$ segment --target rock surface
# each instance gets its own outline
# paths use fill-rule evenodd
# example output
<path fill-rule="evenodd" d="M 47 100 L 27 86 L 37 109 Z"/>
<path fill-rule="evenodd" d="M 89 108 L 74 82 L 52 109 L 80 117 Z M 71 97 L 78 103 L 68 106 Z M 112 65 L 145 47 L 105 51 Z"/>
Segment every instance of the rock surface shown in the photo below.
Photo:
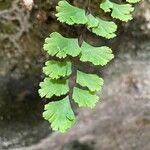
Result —
<path fill-rule="evenodd" d="M 103 92 L 103 101 L 99 102 L 96 108 L 92 110 L 88 109 L 78 109 L 78 120 L 75 126 L 68 133 L 64 134 L 54 133 L 49 136 L 38 144 L 29 147 L 17 149 L 15 150 L 23 150 L 27 149 L 32 150 L 85 150 L 84 145 L 90 150 L 134 150 L 149 150 L 150 146 L 149 140 L 150 140 L 150 83 L 150 62 L 148 61 L 133 60 L 125 63 L 123 61 L 115 62 L 111 68 L 113 68 L 109 76 L 106 76 L 106 80 L 107 84 Z M 116 73 L 116 70 L 123 70 L 122 68 L 126 69 L 122 75 L 122 71 L 120 73 Z M 128 66 L 132 66 L 130 70 Z"/>
<path fill-rule="evenodd" d="M 34 0 L 35 4 L 31 12 L 20 6 L 19 0 L 0 0 L 0 42 L 5 44 L 0 44 L 0 133 L 0 149 L 29 150 L 117 150 L 149 150 L 150 132 L 150 60 L 150 17 L 150 2 L 146 0 L 137 5 L 134 16 L 136 18 L 128 24 L 122 24 L 118 37 L 109 42 L 103 41 L 99 38 L 91 36 L 87 37 L 92 42 L 99 45 L 104 42 L 111 46 L 114 50 L 116 57 L 114 61 L 107 67 L 98 69 L 91 68 L 93 72 L 102 75 L 105 79 L 105 87 L 103 91 L 102 97 L 96 108 L 92 110 L 88 109 L 81 109 L 77 110 L 78 114 L 78 120 L 75 126 L 66 134 L 51 133 L 48 124 L 41 119 L 43 104 L 38 96 L 37 91 L 38 84 L 41 77 L 41 67 L 44 61 L 48 57 L 41 51 L 44 38 L 51 32 L 56 31 L 71 35 L 77 35 L 75 29 L 70 29 L 66 30 L 66 26 L 57 23 L 54 16 L 54 8 L 57 2 L 56 0 L 46 0 L 43 4 L 43 0 Z M 84 0 L 80 0 L 78 4 L 76 0 L 74 3 L 80 6 Z M 97 1 L 95 0 L 92 7 L 95 11 Z"/>

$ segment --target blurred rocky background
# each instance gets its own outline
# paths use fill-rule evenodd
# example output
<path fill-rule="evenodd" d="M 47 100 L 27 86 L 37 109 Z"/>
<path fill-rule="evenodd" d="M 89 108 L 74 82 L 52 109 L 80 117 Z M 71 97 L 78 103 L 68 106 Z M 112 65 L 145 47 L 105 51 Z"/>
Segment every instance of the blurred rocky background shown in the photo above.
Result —
<path fill-rule="evenodd" d="M 58 22 L 55 17 L 55 7 L 58 1 L 56 0 L 34 0 L 34 4 L 31 10 L 27 9 L 20 0 L 0 0 L 0 90 L 0 150 L 10 149 L 19 150 L 150 150 L 150 60 L 150 0 L 144 0 L 135 6 L 134 19 L 128 23 L 119 23 L 118 37 L 108 41 L 102 38 L 99 38 L 87 33 L 87 40 L 97 45 L 105 44 L 110 46 L 114 51 L 116 58 L 106 67 L 94 68 L 90 66 L 91 71 L 103 76 L 105 80 L 105 86 L 101 95 L 101 99 L 96 108 L 92 110 L 88 109 L 77 109 L 78 120 L 75 126 L 68 132 L 64 134 L 52 133 L 47 123 L 41 117 L 43 106 L 45 102 L 40 99 L 37 92 L 39 82 L 42 78 L 41 68 L 44 62 L 49 57 L 42 51 L 42 45 L 45 38 L 53 31 L 57 31 L 67 36 L 68 35 L 74 37 L 78 36 L 78 31 L 76 27 L 69 27 Z M 98 0 L 93 0 L 91 7 L 92 11 L 97 15 L 99 11 L 98 4 Z M 82 6 L 84 0 L 71 0 L 75 5 Z"/>

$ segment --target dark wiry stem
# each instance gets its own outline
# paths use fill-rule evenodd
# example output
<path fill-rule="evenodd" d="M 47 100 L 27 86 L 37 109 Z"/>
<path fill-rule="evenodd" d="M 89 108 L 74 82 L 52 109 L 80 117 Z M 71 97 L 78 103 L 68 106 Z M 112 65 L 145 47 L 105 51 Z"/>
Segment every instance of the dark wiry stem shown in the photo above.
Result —
<path fill-rule="evenodd" d="M 84 40 L 86 32 L 86 26 L 84 25 L 85 26 L 81 26 L 80 33 L 78 39 L 78 43 L 81 48 L 81 46 Z M 84 8 L 85 10 L 85 14 L 88 15 L 90 14 L 90 6 L 91 0 L 86 0 L 85 7 Z"/>
<path fill-rule="evenodd" d="M 90 14 L 90 6 L 91 0 L 87 0 L 85 6 L 86 15 Z"/>
<path fill-rule="evenodd" d="M 72 100 L 73 89 L 76 83 L 77 69 L 77 67 L 75 63 L 73 61 L 72 64 L 72 74 L 69 79 L 69 99 Z"/>
<path fill-rule="evenodd" d="M 76 61 L 73 61 L 72 64 L 72 74 L 69 79 L 69 90 L 70 88 L 69 93 L 69 99 L 71 100 L 72 99 L 73 89 L 76 83 L 77 72 L 78 68 L 76 64 Z M 78 39 L 78 43 L 81 48 L 81 46 L 84 40 L 85 36 L 86 30 L 85 26 L 82 26 L 81 29 Z M 87 16 L 90 12 L 90 6 L 91 0 L 86 0 L 85 6 L 84 10 L 85 8 L 85 12 Z"/>

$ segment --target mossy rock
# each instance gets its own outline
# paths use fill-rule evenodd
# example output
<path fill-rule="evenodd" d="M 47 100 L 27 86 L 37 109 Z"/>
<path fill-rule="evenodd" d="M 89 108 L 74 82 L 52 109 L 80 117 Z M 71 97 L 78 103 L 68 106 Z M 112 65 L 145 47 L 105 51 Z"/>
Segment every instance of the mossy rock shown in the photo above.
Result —
<path fill-rule="evenodd" d="M 0 0 L 0 10 L 9 9 L 11 6 L 13 0 Z"/>

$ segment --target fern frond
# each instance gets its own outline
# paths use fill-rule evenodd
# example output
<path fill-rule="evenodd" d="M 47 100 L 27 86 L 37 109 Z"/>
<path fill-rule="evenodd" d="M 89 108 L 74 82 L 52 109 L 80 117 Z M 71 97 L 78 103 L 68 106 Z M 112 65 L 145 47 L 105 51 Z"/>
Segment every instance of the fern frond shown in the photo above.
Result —
<path fill-rule="evenodd" d="M 43 68 L 43 73 L 48 77 L 45 77 L 44 81 L 40 83 L 39 94 L 42 98 L 51 98 L 54 96 L 67 96 L 61 100 L 49 103 L 45 105 L 45 109 L 43 113 L 43 117 L 50 122 L 53 130 L 57 131 L 64 132 L 74 124 L 76 119 L 73 111 L 70 104 L 70 100 L 72 99 L 81 107 L 86 107 L 93 108 L 97 103 L 99 98 L 96 94 L 97 91 L 101 90 L 104 83 L 104 80 L 96 74 L 92 74 L 86 73 L 79 71 L 77 66 L 74 61 L 73 57 L 78 57 L 80 61 L 85 62 L 89 62 L 95 65 L 99 65 L 103 66 L 105 65 L 114 58 L 114 56 L 111 49 L 107 46 L 95 47 L 83 41 L 83 42 L 79 47 L 79 42 L 78 38 L 67 38 L 56 32 L 54 32 L 46 39 L 43 47 L 46 52 L 51 56 L 57 57 L 57 60 L 50 60 L 46 62 Z M 112 38 L 116 36 L 117 25 L 113 21 L 109 21 L 96 17 L 91 14 L 87 14 L 85 10 L 71 5 L 65 0 L 60 0 L 56 8 L 57 12 L 56 16 L 59 21 L 67 24 L 72 25 L 76 24 L 83 25 L 90 31 L 94 33 L 99 36 L 104 37 L 108 39 Z M 109 0 L 103 0 L 101 4 L 100 3 L 100 8 L 104 10 L 104 12 L 110 12 L 112 17 L 126 22 L 132 19 L 132 14 L 133 8 L 131 4 L 118 4 Z M 76 82 L 74 86 L 70 88 L 70 81 L 76 73 Z M 141 0 L 126 0 L 127 2 L 131 3 L 135 3 Z M 75 66 L 76 69 L 72 70 Z M 73 87 L 73 93 L 71 92 Z"/>

